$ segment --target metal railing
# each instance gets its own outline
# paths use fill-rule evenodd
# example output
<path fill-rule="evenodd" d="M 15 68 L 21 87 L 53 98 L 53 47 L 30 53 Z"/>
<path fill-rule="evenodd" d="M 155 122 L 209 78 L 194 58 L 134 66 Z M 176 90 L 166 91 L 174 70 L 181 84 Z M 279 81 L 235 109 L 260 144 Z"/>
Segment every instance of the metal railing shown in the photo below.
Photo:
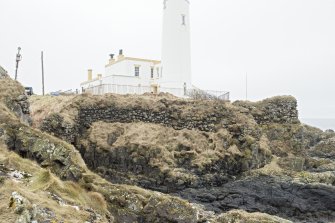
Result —
<path fill-rule="evenodd" d="M 191 89 L 187 91 L 187 96 L 194 99 L 201 100 L 218 100 L 229 101 L 230 99 L 230 93 L 226 91 L 219 91 L 207 90 L 195 89 Z"/>
<path fill-rule="evenodd" d="M 196 99 L 197 100 L 218 100 L 229 101 L 230 93 L 226 91 L 201 90 L 196 88 L 192 89 L 176 88 L 169 88 L 159 87 L 155 89 L 155 87 L 147 86 L 137 86 L 127 85 L 105 84 L 95 86 L 86 88 L 83 89 L 83 92 L 88 92 L 94 95 L 101 95 L 109 93 L 120 94 L 135 94 L 140 95 L 146 93 L 169 93 L 179 97 Z"/>
<path fill-rule="evenodd" d="M 151 92 L 151 87 L 149 86 L 141 86 L 123 85 L 107 84 L 103 84 L 101 85 L 95 86 L 83 89 L 84 92 L 88 92 L 93 94 L 96 95 L 102 95 L 107 93 L 124 94 L 143 94 L 149 92 Z"/>

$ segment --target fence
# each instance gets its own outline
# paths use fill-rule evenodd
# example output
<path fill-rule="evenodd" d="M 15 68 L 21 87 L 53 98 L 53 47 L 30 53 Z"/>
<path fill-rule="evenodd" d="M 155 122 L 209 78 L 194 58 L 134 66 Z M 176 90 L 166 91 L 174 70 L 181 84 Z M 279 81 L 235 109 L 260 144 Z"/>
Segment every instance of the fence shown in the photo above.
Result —
<path fill-rule="evenodd" d="M 149 92 L 151 92 L 151 87 L 149 86 L 139 86 L 123 85 L 107 84 L 103 84 L 101 85 L 95 86 L 84 89 L 82 89 L 86 92 L 89 92 L 95 95 L 102 95 L 107 93 L 124 94 L 143 94 Z"/>
<path fill-rule="evenodd" d="M 83 89 L 84 92 L 88 92 L 97 95 L 102 95 L 107 93 L 124 94 L 138 94 L 138 95 L 146 93 L 154 93 L 152 92 L 161 93 L 159 92 L 169 93 L 179 97 L 196 99 L 203 100 L 221 100 L 228 101 L 231 93 L 224 91 L 216 91 L 196 89 L 171 88 L 157 88 L 149 86 L 137 86 L 127 85 L 105 84 L 99 85 Z"/>

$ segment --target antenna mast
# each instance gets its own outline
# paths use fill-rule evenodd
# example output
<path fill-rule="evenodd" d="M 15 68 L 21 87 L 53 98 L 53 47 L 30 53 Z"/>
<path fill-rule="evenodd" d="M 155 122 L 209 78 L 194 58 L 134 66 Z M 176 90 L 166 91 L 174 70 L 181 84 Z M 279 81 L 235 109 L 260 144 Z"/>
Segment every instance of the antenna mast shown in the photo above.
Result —
<path fill-rule="evenodd" d="M 16 67 L 15 76 L 15 80 L 17 80 L 18 75 L 18 71 L 19 63 L 22 59 L 22 55 L 20 54 L 21 48 L 22 47 L 18 47 L 18 52 L 16 56 Z"/>

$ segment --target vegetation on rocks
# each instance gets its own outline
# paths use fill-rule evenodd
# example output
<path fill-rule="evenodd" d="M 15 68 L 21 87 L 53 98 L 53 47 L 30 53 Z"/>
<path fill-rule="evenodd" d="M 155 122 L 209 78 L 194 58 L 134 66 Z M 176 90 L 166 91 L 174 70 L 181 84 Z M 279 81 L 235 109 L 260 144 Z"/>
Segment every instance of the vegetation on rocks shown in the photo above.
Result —
<path fill-rule="evenodd" d="M 61 140 L 28 126 L 20 120 L 19 114 L 12 111 L 7 104 L 0 103 L 2 107 L 1 113 L 0 138 L 0 161 L 2 165 L 0 172 L 2 179 L 1 191 L 2 207 L 0 213 L 0 219 L 6 219 L 6 222 L 25 222 L 44 221 L 63 222 L 64 220 L 72 222 L 174 222 L 196 222 L 196 211 L 188 202 L 174 197 L 141 189 L 136 187 L 124 185 L 115 185 L 106 181 L 97 175 L 89 171 L 77 150 L 71 145 Z M 18 91 L 23 87 L 11 79 L 0 79 L 0 85 L 12 82 L 11 86 Z M 19 177 L 24 175 L 20 171 L 28 172 L 31 178 L 27 179 Z M 5 101 L 6 95 L 1 95 L 0 101 Z M 15 100 L 8 102 L 15 104 Z"/>
<path fill-rule="evenodd" d="M 334 160 L 331 154 L 333 133 L 329 132 L 325 133 L 318 129 L 301 124 L 298 118 L 297 101 L 291 96 L 276 97 L 257 102 L 230 102 L 202 100 L 185 100 L 160 96 L 127 96 L 107 95 L 103 96 L 81 95 L 65 99 L 67 108 L 58 108 L 58 112 L 50 112 L 42 118 L 43 110 L 36 109 L 46 102 L 42 99 L 32 98 L 32 110 L 38 111 L 32 115 L 38 117 L 39 128 L 67 141 L 78 149 L 89 168 L 111 182 L 134 185 L 178 196 L 203 205 L 205 209 L 219 213 L 239 208 L 251 212 L 264 212 L 294 220 L 315 221 L 335 218 L 333 208 L 326 206 L 321 194 L 327 193 L 329 202 L 333 202 L 334 196 L 330 195 L 334 185 Z M 233 218 L 226 217 L 225 221 L 240 222 L 243 215 L 233 214 Z M 301 184 L 305 189 L 303 193 L 291 192 Z M 314 206 L 310 205 L 307 197 L 314 197 Z M 253 221 L 251 215 L 247 214 L 249 222 Z M 293 199 L 300 202 L 300 208 L 298 203 L 288 201 Z M 271 218 L 273 222 L 281 222 L 281 220 Z M 272 196 L 276 192 L 279 196 Z M 256 218 L 262 219 L 258 214 Z"/>
<path fill-rule="evenodd" d="M 88 94 L 71 96 L 51 97 L 34 96 L 28 99 L 19 83 L 12 80 L 0 68 L 0 222 L 68 222 L 167 223 L 280 222 L 331 222 L 335 220 L 335 163 L 333 151 L 335 147 L 334 132 L 326 132 L 300 123 L 298 119 L 297 102 L 293 97 L 287 96 L 271 98 L 260 102 L 238 102 L 232 103 L 219 101 L 179 99 L 168 95 L 128 95 L 122 96 L 116 95 L 94 96 Z"/>

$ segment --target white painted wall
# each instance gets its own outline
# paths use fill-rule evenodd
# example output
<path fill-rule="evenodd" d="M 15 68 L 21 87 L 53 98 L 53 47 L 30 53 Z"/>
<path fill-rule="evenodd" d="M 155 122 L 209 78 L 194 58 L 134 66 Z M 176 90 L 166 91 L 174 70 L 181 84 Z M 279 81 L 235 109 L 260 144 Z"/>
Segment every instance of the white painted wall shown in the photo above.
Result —
<path fill-rule="evenodd" d="M 164 0 L 163 19 L 163 25 L 162 48 L 162 78 L 160 82 L 162 87 L 173 88 L 183 88 L 185 82 L 188 88 L 192 88 L 191 71 L 190 32 L 190 25 L 189 0 Z M 185 22 L 183 25 L 183 16 L 185 16 Z"/>
<path fill-rule="evenodd" d="M 128 86 L 127 89 L 120 87 L 121 93 L 113 88 L 113 93 L 120 93 L 125 94 L 134 92 L 134 88 L 131 88 L 131 86 L 136 87 L 144 87 L 139 91 L 151 92 L 151 85 L 157 83 L 160 76 L 160 64 L 155 64 L 154 62 L 141 60 L 131 59 L 126 58 L 122 60 L 111 65 L 106 66 L 105 71 L 105 76 L 99 79 L 95 77 L 92 81 L 87 81 L 82 83 L 81 86 L 83 89 L 95 87 L 101 85 L 109 85 Z M 135 76 L 135 67 L 139 65 L 140 71 L 139 76 Z M 154 68 L 154 73 L 153 78 L 151 78 L 151 68 Z M 130 92 L 126 92 L 128 88 Z M 107 88 L 103 90 L 108 90 Z"/>
<path fill-rule="evenodd" d="M 147 83 L 147 85 L 150 85 L 151 81 L 153 81 L 151 77 L 151 68 L 155 69 L 154 70 L 154 74 L 153 79 L 156 80 L 159 76 L 157 73 L 157 68 L 160 69 L 160 65 L 158 64 L 155 65 L 153 62 L 136 60 L 128 59 L 124 60 L 116 63 L 110 66 L 107 66 L 106 69 L 105 73 L 106 77 L 112 75 L 121 76 L 134 77 L 140 81 L 138 82 L 142 84 Z M 139 66 L 140 72 L 139 77 L 135 77 L 135 66 Z"/>
<path fill-rule="evenodd" d="M 120 75 L 129 76 L 130 74 L 130 72 L 127 61 L 123 60 L 125 61 L 118 62 L 112 65 L 106 67 L 105 70 L 105 76 L 114 75 Z"/>
<path fill-rule="evenodd" d="M 111 65 L 105 67 L 105 76 L 100 79 L 82 84 L 83 88 L 101 85 L 111 85 L 128 86 L 121 89 L 112 89 L 112 93 L 131 93 L 135 91 L 140 92 L 151 92 L 151 84 L 158 83 L 160 92 L 168 92 L 180 97 L 184 97 L 186 89 L 192 89 L 191 70 L 190 33 L 190 25 L 189 0 L 164 0 L 162 48 L 162 64 L 156 64 L 151 61 L 140 60 L 135 58 L 124 58 Z M 140 66 L 140 71 L 139 77 L 135 76 L 135 66 Z M 110 89 L 101 89 L 98 86 L 98 94 L 106 90 L 110 92 Z M 151 68 L 154 67 L 154 78 L 151 78 Z"/>

